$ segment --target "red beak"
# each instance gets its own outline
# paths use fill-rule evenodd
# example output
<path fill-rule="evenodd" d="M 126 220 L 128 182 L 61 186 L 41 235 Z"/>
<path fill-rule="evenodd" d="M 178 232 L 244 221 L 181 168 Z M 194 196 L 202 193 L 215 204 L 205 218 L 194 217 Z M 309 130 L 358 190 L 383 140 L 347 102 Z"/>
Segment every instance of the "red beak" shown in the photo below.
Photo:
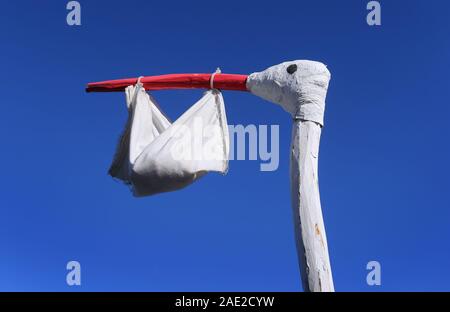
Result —
<path fill-rule="evenodd" d="M 211 78 L 213 74 L 167 74 L 169 75 L 152 76 L 142 77 L 140 80 L 146 90 L 180 89 L 190 89 L 194 88 L 207 89 L 211 89 Z M 212 84 L 214 89 L 243 91 L 247 91 L 246 83 L 247 75 L 228 74 L 216 73 L 214 76 Z M 126 87 L 137 83 L 138 78 L 130 78 L 126 79 L 114 80 L 88 83 L 86 90 L 86 92 L 107 92 L 124 91 Z"/>

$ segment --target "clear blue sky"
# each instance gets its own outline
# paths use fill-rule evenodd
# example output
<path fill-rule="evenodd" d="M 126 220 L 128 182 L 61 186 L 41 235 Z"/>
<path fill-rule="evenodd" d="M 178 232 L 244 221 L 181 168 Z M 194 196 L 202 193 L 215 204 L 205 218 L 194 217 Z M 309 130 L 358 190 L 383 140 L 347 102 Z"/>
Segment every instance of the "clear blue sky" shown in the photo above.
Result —
<path fill-rule="evenodd" d="M 250 73 L 287 60 L 310 59 L 325 62 L 332 73 L 321 145 L 319 170 L 322 202 L 336 289 L 342 291 L 450 290 L 449 127 L 450 3 L 446 1 L 382 1 L 382 26 L 373 28 L 366 25 L 366 1 L 182 1 L 82 1 L 82 26 L 66 26 L 66 1 L 2 1 L 0 24 L 0 82 L 2 94 L 0 118 L 2 179 L 0 186 L 0 290 L 91 291 L 301 291 L 294 241 L 289 189 L 288 162 L 291 125 L 290 116 L 280 108 L 246 93 L 224 92 L 229 124 L 280 124 L 280 168 L 274 172 L 259 172 L 259 161 L 231 161 L 228 176 L 212 174 L 181 191 L 137 199 L 132 197 L 128 189 L 106 175 L 126 115 L 124 97 L 122 93 L 86 94 L 83 87 L 90 81 L 168 73 L 211 72 L 219 65 L 226 73 Z M 174 119 L 202 95 L 200 90 L 154 92 L 167 114 Z M 66 263 L 72 259 L 82 263 L 82 287 L 66 286 Z M 382 263 L 382 286 L 366 286 L 366 263 L 372 259 Z"/>

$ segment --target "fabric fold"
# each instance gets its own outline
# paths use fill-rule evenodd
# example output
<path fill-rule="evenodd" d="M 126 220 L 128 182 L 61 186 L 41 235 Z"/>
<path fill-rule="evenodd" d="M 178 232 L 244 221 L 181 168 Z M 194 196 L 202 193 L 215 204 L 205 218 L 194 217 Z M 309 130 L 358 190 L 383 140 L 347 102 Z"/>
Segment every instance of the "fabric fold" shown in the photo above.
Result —
<path fill-rule="evenodd" d="M 173 123 L 164 115 L 153 97 L 147 93 L 140 83 L 126 88 L 125 92 L 128 110 L 128 119 L 118 144 L 114 158 L 109 171 L 111 176 L 121 180 L 130 186 L 135 196 L 144 196 L 181 189 L 189 185 L 208 172 L 226 173 L 228 168 L 229 146 L 229 139 L 225 108 L 222 94 L 217 90 L 210 90 L 204 93 L 203 97 L 184 113 Z"/>

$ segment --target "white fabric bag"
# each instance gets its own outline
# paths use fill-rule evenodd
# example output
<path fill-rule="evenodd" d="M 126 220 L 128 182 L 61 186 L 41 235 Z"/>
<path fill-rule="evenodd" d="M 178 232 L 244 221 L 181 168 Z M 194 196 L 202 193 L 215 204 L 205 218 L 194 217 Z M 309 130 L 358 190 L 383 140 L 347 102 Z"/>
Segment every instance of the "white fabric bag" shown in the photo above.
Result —
<path fill-rule="evenodd" d="M 201 99 L 190 108 L 172 124 L 164 115 L 159 108 L 156 102 L 145 90 L 140 83 L 136 85 L 127 87 L 125 92 L 129 115 L 127 123 L 118 145 L 114 159 L 109 171 L 110 175 L 123 181 L 131 186 L 134 196 L 143 196 L 180 189 L 190 184 L 209 171 L 214 171 L 226 174 L 228 167 L 229 145 L 229 136 L 225 110 L 222 94 L 217 90 L 208 90 Z"/>

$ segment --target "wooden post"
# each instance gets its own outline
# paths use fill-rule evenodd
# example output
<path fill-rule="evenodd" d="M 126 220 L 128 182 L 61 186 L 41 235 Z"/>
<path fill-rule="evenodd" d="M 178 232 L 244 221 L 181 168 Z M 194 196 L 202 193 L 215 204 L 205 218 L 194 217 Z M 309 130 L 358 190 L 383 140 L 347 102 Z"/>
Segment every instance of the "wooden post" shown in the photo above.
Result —
<path fill-rule="evenodd" d="M 321 207 L 318 180 L 318 161 L 321 130 L 321 125 L 311 121 L 295 120 L 293 125 L 290 160 L 292 205 L 298 257 L 299 261 L 303 287 L 305 291 L 322 292 L 333 292 L 334 288 L 328 251 L 327 241 L 325 231 Z"/>

